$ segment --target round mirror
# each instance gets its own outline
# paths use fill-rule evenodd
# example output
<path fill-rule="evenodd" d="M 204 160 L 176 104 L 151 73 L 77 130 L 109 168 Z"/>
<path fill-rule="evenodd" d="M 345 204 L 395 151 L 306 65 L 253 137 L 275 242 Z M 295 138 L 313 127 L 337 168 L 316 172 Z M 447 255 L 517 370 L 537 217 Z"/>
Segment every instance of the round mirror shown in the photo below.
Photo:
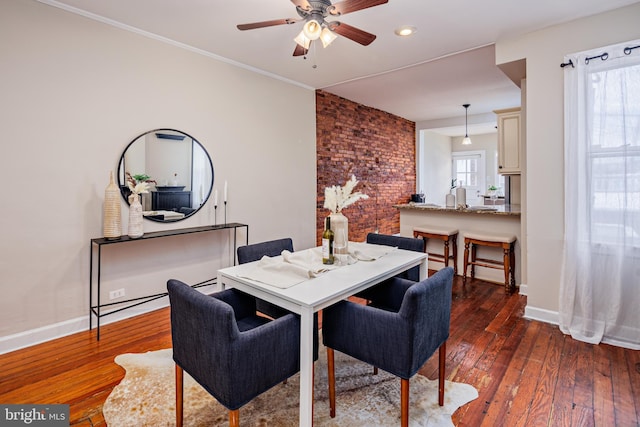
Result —
<path fill-rule="evenodd" d="M 195 214 L 205 203 L 210 196 L 214 180 L 214 173 L 211 158 L 203 146 L 195 139 L 186 133 L 172 129 L 157 129 L 145 133 L 135 138 L 125 149 L 119 162 L 118 177 L 122 196 L 128 203 L 131 192 L 128 183 L 148 182 L 148 193 L 143 193 L 141 199 L 144 217 L 150 220 L 161 222 L 175 222 Z"/>

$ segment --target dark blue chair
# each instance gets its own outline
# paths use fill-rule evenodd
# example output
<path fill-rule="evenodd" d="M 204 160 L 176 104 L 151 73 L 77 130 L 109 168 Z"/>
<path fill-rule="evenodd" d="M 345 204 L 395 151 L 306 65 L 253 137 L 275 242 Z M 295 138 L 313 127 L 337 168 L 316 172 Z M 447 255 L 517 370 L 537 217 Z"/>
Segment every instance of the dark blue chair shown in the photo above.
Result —
<path fill-rule="evenodd" d="M 285 250 L 293 253 L 293 243 L 291 238 L 284 238 L 257 243 L 238 247 L 237 252 L 238 263 L 242 264 L 259 260 L 264 256 L 274 257 L 279 255 Z M 258 311 L 274 319 L 292 313 L 289 311 L 276 305 L 260 299 L 256 298 L 256 307 Z M 318 317 L 316 313 L 314 317 L 314 361 L 318 356 Z"/>
<path fill-rule="evenodd" d="M 171 326 L 173 349 L 173 358 L 176 364 L 176 421 L 178 427 L 183 425 L 183 372 L 185 371 L 208 392 L 229 410 L 229 425 L 237 427 L 239 423 L 239 409 L 255 397 L 282 382 L 299 371 L 300 321 L 298 316 L 290 314 L 272 320 L 256 314 L 255 298 L 230 288 L 208 296 L 177 280 L 169 280 L 167 286 L 171 308 Z"/>
<path fill-rule="evenodd" d="M 284 249 L 293 252 L 293 243 L 291 238 L 284 238 L 238 247 L 237 252 L 238 263 L 241 264 L 260 260 L 263 256 L 274 257 L 280 255 Z M 268 302 L 256 298 L 256 304 L 257 310 L 273 318 L 276 318 L 289 313 L 289 311 Z"/>
<path fill-rule="evenodd" d="M 383 285 L 382 291 L 388 294 L 388 299 L 384 301 L 385 309 L 370 305 L 364 305 L 345 300 L 323 310 L 323 341 L 327 349 L 330 407 L 331 417 L 335 417 L 335 390 L 334 349 L 386 371 L 401 378 L 401 426 L 408 427 L 409 395 L 409 380 L 418 371 L 437 349 L 439 349 L 439 389 L 438 402 L 441 407 L 444 402 L 444 392 L 446 341 L 449 336 L 450 317 L 452 294 L 453 268 L 446 267 L 423 281 L 416 283 L 400 278 L 393 278 Z"/>
<path fill-rule="evenodd" d="M 397 247 L 401 249 L 419 252 L 424 252 L 424 240 L 416 238 L 381 234 L 377 233 L 369 233 L 366 239 L 366 243 Z M 414 267 L 396 276 L 416 282 L 420 280 L 420 267 Z"/>
<path fill-rule="evenodd" d="M 237 251 L 238 261 L 241 265 L 242 264 L 259 260 L 264 256 L 274 257 L 280 255 L 283 250 L 287 250 L 293 253 L 293 243 L 291 238 L 283 238 L 281 239 L 274 240 L 238 247 Z"/>
<path fill-rule="evenodd" d="M 419 252 L 424 252 L 424 240 L 422 239 L 389 235 L 374 233 L 369 233 L 366 239 L 366 243 L 397 247 L 401 249 Z M 380 291 L 389 280 L 378 285 L 355 294 L 356 297 L 362 298 L 370 302 L 376 300 L 380 300 L 381 296 L 379 295 Z M 420 267 L 416 266 L 396 276 L 397 277 L 410 280 L 417 283 L 420 279 Z"/>

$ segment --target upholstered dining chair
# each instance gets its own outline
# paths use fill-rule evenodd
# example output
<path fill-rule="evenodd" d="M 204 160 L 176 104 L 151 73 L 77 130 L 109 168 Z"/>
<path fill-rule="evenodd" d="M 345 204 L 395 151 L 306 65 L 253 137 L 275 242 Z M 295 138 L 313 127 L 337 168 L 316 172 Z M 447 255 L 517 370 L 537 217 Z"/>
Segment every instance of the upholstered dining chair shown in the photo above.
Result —
<path fill-rule="evenodd" d="M 381 234 L 377 233 L 369 233 L 366 238 L 366 243 L 397 247 L 401 249 L 419 252 L 424 252 L 424 240 L 420 238 L 414 238 Z M 378 297 L 378 293 L 377 289 L 386 283 L 385 281 L 381 284 L 360 292 L 355 295 L 368 301 L 369 302 Z M 416 266 L 396 276 L 416 282 L 420 280 L 420 267 Z"/>
<path fill-rule="evenodd" d="M 288 378 L 299 371 L 300 321 L 298 316 L 289 314 L 274 320 L 256 315 L 255 298 L 231 288 L 208 296 L 177 280 L 169 280 L 167 285 L 171 309 L 171 328 L 176 377 L 176 425 L 181 427 L 183 420 L 183 377 L 185 371 L 209 393 L 229 410 L 229 426 L 235 427 L 239 426 L 239 409 L 255 397 Z"/>
<path fill-rule="evenodd" d="M 331 417 L 335 417 L 335 390 L 334 351 L 338 351 L 379 368 L 401 378 L 401 426 L 408 427 L 409 411 L 409 381 L 418 371 L 435 351 L 439 348 L 439 371 L 438 402 L 441 407 L 444 403 L 444 389 L 446 344 L 449 334 L 453 273 L 453 268 L 447 266 L 425 280 L 416 283 L 400 278 L 394 278 L 384 284 L 380 292 L 386 292 L 385 309 L 370 305 L 365 305 L 346 300 L 339 302 L 323 310 L 323 341 L 327 349 L 330 413 Z"/>
<path fill-rule="evenodd" d="M 244 246 L 238 247 L 237 251 L 238 261 L 241 264 L 256 261 L 260 259 L 264 256 L 268 256 L 271 257 L 280 255 L 283 250 L 287 250 L 293 253 L 293 243 L 291 238 L 284 238 L 262 242 Z"/>
<path fill-rule="evenodd" d="M 292 238 L 282 238 L 238 247 L 237 251 L 238 263 L 242 264 L 259 260 L 264 256 L 274 257 L 279 255 L 285 250 L 294 252 Z M 289 311 L 276 305 L 260 299 L 256 297 L 256 307 L 258 311 L 269 316 L 274 319 L 290 313 Z M 318 343 L 318 317 L 316 313 L 314 317 L 314 343 Z M 314 358 L 317 359 L 317 344 L 314 348 Z"/>
<path fill-rule="evenodd" d="M 237 253 L 238 263 L 242 264 L 259 260 L 264 256 L 274 257 L 280 255 L 285 250 L 294 252 L 292 238 L 283 238 L 242 246 L 237 248 Z M 256 304 L 257 310 L 273 318 L 276 318 L 289 313 L 289 311 L 261 299 L 256 299 Z"/>

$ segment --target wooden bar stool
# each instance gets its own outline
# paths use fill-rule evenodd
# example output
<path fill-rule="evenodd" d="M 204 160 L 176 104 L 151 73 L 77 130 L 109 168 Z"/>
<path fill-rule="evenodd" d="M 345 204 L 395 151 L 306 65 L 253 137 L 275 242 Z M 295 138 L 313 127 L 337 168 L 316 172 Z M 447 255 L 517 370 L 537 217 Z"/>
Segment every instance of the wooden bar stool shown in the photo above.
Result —
<path fill-rule="evenodd" d="M 438 262 L 443 262 L 446 268 L 449 264 L 449 259 L 453 258 L 454 275 L 457 275 L 457 247 L 458 229 L 450 228 L 437 227 L 429 225 L 421 225 L 414 228 L 413 233 L 415 238 L 422 237 L 424 241 L 424 251 L 428 253 L 428 260 Z M 427 251 L 427 239 L 435 239 L 443 241 L 444 245 L 444 254 L 433 253 Z M 451 247 L 451 257 L 450 254 L 450 245 Z"/>
<path fill-rule="evenodd" d="M 516 237 L 512 235 L 503 235 L 472 233 L 465 233 L 464 238 L 464 261 L 463 284 L 466 285 L 467 273 L 467 266 L 471 265 L 470 278 L 475 278 L 475 266 L 499 269 L 503 269 L 505 278 L 504 283 L 506 292 L 511 293 L 515 291 L 515 279 L 514 275 L 515 267 L 515 253 L 514 249 Z M 485 258 L 478 258 L 476 252 L 478 246 L 482 246 L 502 248 L 503 252 L 503 260 L 499 261 Z M 471 258 L 469 261 L 469 251 L 471 245 Z"/>

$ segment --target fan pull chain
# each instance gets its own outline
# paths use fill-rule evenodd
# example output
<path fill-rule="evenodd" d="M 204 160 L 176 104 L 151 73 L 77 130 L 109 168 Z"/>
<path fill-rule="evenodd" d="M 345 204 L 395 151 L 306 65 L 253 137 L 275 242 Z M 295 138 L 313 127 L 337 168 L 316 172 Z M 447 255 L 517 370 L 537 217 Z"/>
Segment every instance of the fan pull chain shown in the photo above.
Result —
<path fill-rule="evenodd" d="M 317 68 L 317 60 L 316 62 L 317 56 L 317 51 L 315 46 L 317 45 L 317 41 L 313 42 L 311 48 L 313 51 L 313 61 L 312 68 L 315 69 Z"/>

